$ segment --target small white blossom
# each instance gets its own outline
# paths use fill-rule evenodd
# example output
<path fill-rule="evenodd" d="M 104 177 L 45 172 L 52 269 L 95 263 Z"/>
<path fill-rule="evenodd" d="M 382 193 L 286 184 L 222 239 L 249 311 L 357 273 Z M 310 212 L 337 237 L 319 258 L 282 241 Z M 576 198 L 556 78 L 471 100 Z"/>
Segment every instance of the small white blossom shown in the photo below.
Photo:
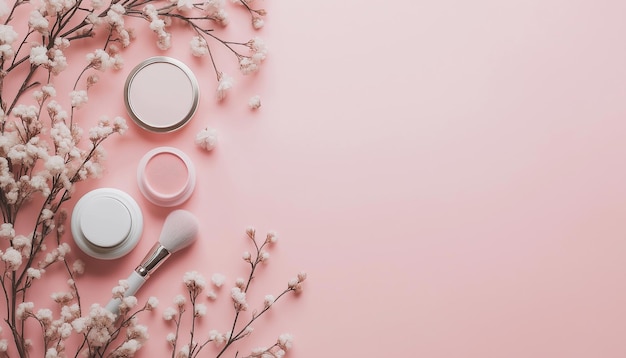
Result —
<path fill-rule="evenodd" d="M 278 344 L 280 348 L 286 351 L 290 349 L 292 347 L 293 343 L 293 337 L 291 334 L 285 333 L 281 334 L 278 338 L 277 344 Z"/>
<path fill-rule="evenodd" d="M 51 50 L 51 58 L 48 63 L 50 70 L 52 74 L 57 75 L 67 68 L 67 60 L 62 50 L 57 48 Z"/>
<path fill-rule="evenodd" d="M 175 334 L 170 332 L 170 333 L 167 334 L 166 339 L 166 340 L 169 344 L 173 345 L 177 342 L 176 341 L 177 338 Z"/>
<path fill-rule="evenodd" d="M 102 8 L 104 5 L 104 1 L 102 0 L 91 0 L 91 6 L 96 10 Z"/>
<path fill-rule="evenodd" d="M 191 10 L 193 7 L 193 0 L 177 0 L 177 8 L 180 10 Z"/>
<path fill-rule="evenodd" d="M 35 46 L 31 48 L 29 59 L 30 63 L 36 66 L 43 65 L 47 65 L 49 58 L 48 60 L 47 50 L 45 46 Z"/>
<path fill-rule="evenodd" d="M 52 347 L 48 349 L 45 354 L 45 358 L 55 358 L 59 357 L 58 351 L 53 347 Z"/>
<path fill-rule="evenodd" d="M 221 287 L 224 283 L 226 279 L 226 278 L 223 274 L 219 273 L 214 273 L 211 278 L 212 283 L 217 287 Z"/>
<path fill-rule="evenodd" d="M 193 36 L 190 42 L 190 46 L 192 53 L 193 56 L 199 57 L 207 55 L 209 53 L 208 49 L 208 45 L 206 41 L 203 37 L 199 36 Z"/>
<path fill-rule="evenodd" d="M 218 100 L 219 101 L 220 101 L 226 98 L 228 91 L 229 90 L 233 87 L 234 83 L 234 79 L 227 74 L 222 72 L 218 75 L 219 79 L 219 80 L 216 92 L 216 96 Z"/>
<path fill-rule="evenodd" d="M 207 308 L 206 305 L 199 303 L 198 302 L 195 306 L 194 311 L 194 315 L 197 317 L 201 317 L 205 316 L 207 312 Z"/>
<path fill-rule="evenodd" d="M 133 357 L 137 351 L 141 348 L 141 344 L 138 340 L 134 339 L 129 339 L 131 340 L 126 341 L 118 348 L 113 352 L 112 356 L 115 357 Z"/>
<path fill-rule="evenodd" d="M 242 255 L 242 259 L 247 262 L 251 262 L 251 253 L 249 251 L 245 251 Z"/>
<path fill-rule="evenodd" d="M 299 280 L 297 278 L 293 278 L 288 281 L 288 288 L 293 289 L 299 284 Z"/>
<path fill-rule="evenodd" d="M 13 225 L 9 223 L 4 223 L 0 225 L 0 239 L 6 240 L 10 240 L 14 238 L 15 236 L 15 230 L 13 229 Z"/>
<path fill-rule="evenodd" d="M 252 24 L 253 28 L 257 30 L 260 29 L 264 26 L 264 21 L 261 17 L 255 16 L 252 19 Z"/>
<path fill-rule="evenodd" d="M 153 296 L 150 296 L 146 304 L 146 308 L 149 310 L 151 310 L 157 307 L 159 302 L 157 298 Z"/>
<path fill-rule="evenodd" d="M 32 315 L 34 307 L 34 303 L 32 302 L 21 302 L 17 307 L 16 312 L 15 310 L 16 316 L 19 320 L 24 320 L 27 316 Z"/>
<path fill-rule="evenodd" d="M 214 329 L 213 329 L 209 331 L 209 340 L 214 342 L 218 346 L 224 343 L 227 339 L 227 335 L 223 334 L 218 331 Z"/>
<path fill-rule="evenodd" d="M 239 61 L 239 64 L 241 72 L 245 75 L 251 74 L 257 72 L 259 69 L 259 64 L 250 57 L 241 57 Z"/>
<path fill-rule="evenodd" d="M 201 274 L 196 271 L 189 271 L 191 272 L 186 272 L 183 277 L 183 281 L 187 288 L 191 290 L 196 290 L 200 291 L 206 287 L 206 282 L 204 278 Z"/>
<path fill-rule="evenodd" d="M 83 90 L 78 90 L 80 91 L 71 91 L 70 94 L 71 102 L 71 106 L 75 108 L 79 108 L 85 103 L 89 100 L 88 99 L 87 91 Z"/>
<path fill-rule="evenodd" d="M 134 296 L 128 296 L 123 298 L 120 307 L 120 309 L 130 309 L 134 308 L 137 304 L 137 298 Z"/>
<path fill-rule="evenodd" d="M 278 234 L 274 231 L 269 231 L 266 237 L 266 242 L 272 244 L 276 243 L 278 239 Z"/>
<path fill-rule="evenodd" d="M 11 247 L 8 247 L 1 257 L 2 259 L 6 264 L 7 268 L 10 271 L 16 271 L 22 263 L 22 256 L 20 252 Z"/>
<path fill-rule="evenodd" d="M 41 273 L 42 273 L 40 269 L 32 268 L 32 267 L 27 269 L 27 276 L 32 278 L 37 279 L 41 278 Z"/>
<path fill-rule="evenodd" d="M 231 290 L 231 297 L 234 303 L 236 310 L 241 311 L 245 311 L 248 307 L 248 305 L 246 299 L 246 293 L 242 291 L 239 287 L 233 287 Z"/>
<path fill-rule="evenodd" d="M 177 312 L 174 308 L 168 307 L 163 312 L 163 318 L 165 321 L 169 321 L 173 319 L 176 316 Z"/>
<path fill-rule="evenodd" d="M 0 1 L 0 17 L 3 17 L 7 15 L 10 11 L 9 7 L 6 1 Z M 6 349 L 4 350 L 0 350 L 1 351 L 6 351 Z"/>
<path fill-rule="evenodd" d="M 248 102 L 248 107 L 253 110 L 257 109 L 261 107 L 261 99 L 259 95 L 254 95 L 256 96 L 251 97 Z"/>
<path fill-rule="evenodd" d="M 246 285 L 246 281 L 242 278 L 240 277 L 235 280 L 235 286 L 243 290 L 244 289 Z"/>
<path fill-rule="evenodd" d="M 49 32 L 48 28 L 49 24 L 48 19 L 42 15 L 40 11 L 36 10 L 32 10 L 30 14 L 28 22 L 29 27 L 35 31 L 36 31 L 43 35 L 47 35 Z"/>
<path fill-rule="evenodd" d="M 6 25 L 2 24 L 4 25 L 0 25 L 0 44 L 7 44 L 9 45 L 16 41 L 18 35 L 11 25 Z"/>
<path fill-rule="evenodd" d="M 217 144 L 218 140 L 218 134 L 216 129 L 210 128 L 205 128 L 197 133 L 195 139 L 195 143 L 203 149 L 210 151 L 214 149 Z"/>
<path fill-rule="evenodd" d="M 57 175 L 63 173 L 66 169 L 65 163 L 65 159 L 62 157 L 58 155 L 54 155 L 49 157 L 48 157 L 45 163 L 45 168 L 49 171 L 52 176 Z"/>
<path fill-rule="evenodd" d="M 39 309 L 35 315 L 35 316 L 39 321 L 49 323 L 52 321 L 53 317 L 52 311 L 51 310 L 47 308 L 42 308 L 44 309 Z"/>
<path fill-rule="evenodd" d="M 76 274 L 80 275 L 84 273 L 85 269 L 85 264 L 82 260 L 78 259 L 72 263 L 72 271 Z"/>
<path fill-rule="evenodd" d="M 189 349 L 189 345 L 184 345 L 177 354 L 176 357 L 177 358 L 188 358 L 189 356 L 190 351 Z"/>
<path fill-rule="evenodd" d="M 186 301 L 185 297 L 183 295 L 179 294 L 174 297 L 174 304 L 179 307 L 181 307 L 185 305 Z"/>

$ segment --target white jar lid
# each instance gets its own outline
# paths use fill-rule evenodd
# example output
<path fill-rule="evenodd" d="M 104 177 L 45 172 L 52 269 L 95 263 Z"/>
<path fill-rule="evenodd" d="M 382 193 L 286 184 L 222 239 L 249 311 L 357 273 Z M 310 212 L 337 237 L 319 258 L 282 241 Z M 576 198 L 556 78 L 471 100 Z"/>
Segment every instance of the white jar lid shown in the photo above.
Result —
<path fill-rule="evenodd" d="M 191 196 L 195 187 L 196 179 L 195 167 L 189 157 L 179 149 L 171 147 L 159 147 L 153 149 L 146 153 L 140 161 L 137 171 L 137 179 L 139 188 L 143 195 L 153 204 L 165 207 L 170 207 L 182 204 Z"/>
<path fill-rule="evenodd" d="M 121 257 L 131 251 L 137 244 L 141 236 L 143 225 L 143 216 L 137 203 L 126 193 L 117 189 L 109 188 L 100 188 L 87 193 L 77 202 L 72 213 L 71 226 L 72 235 L 78 247 L 87 254 L 93 257 L 103 259 L 113 259 Z"/>

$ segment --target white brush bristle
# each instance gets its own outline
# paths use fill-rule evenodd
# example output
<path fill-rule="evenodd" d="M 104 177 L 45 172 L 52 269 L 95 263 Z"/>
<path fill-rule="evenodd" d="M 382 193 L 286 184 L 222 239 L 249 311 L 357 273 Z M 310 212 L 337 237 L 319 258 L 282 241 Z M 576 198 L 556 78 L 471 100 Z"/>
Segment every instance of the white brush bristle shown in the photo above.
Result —
<path fill-rule="evenodd" d="M 198 221 L 194 215 L 188 211 L 184 210 L 175 210 L 166 217 L 159 240 L 159 243 L 171 253 L 175 252 L 188 246 L 195 241 L 198 230 Z"/>

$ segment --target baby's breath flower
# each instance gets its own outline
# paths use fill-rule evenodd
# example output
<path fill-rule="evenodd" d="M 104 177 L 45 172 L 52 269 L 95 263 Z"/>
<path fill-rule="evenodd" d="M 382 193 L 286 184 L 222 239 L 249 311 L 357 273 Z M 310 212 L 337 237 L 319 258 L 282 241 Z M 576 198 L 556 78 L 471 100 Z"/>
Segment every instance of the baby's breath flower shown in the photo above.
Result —
<path fill-rule="evenodd" d="M 85 268 L 85 264 L 82 260 L 78 259 L 74 261 L 72 265 L 72 272 L 78 275 L 80 275 L 84 273 Z"/>
<path fill-rule="evenodd" d="M 186 302 L 186 300 L 184 296 L 179 294 L 174 297 L 174 304 L 180 308 L 184 306 Z"/>
<path fill-rule="evenodd" d="M 32 315 L 34 307 L 34 303 L 32 302 L 23 302 L 18 305 L 18 306 L 16 310 L 16 317 L 20 320 L 24 320 L 27 316 Z"/>
<path fill-rule="evenodd" d="M 242 278 L 237 278 L 235 281 L 235 286 L 242 290 L 244 289 L 246 285 L 246 281 Z"/>
<path fill-rule="evenodd" d="M 251 262 L 251 253 L 249 251 L 245 251 L 242 255 L 243 260 L 247 262 Z"/>
<path fill-rule="evenodd" d="M 176 316 L 177 312 L 174 308 L 168 307 L 163 312 L 163 319 L 166 321 L 170 321 Z"/>
<path fill-rule="evenodd" d="M 255 95 L 249 99 L 248 104 L 249 108 L 253 110 L 257 109 L 261 107 L 261 99 L 259 95 Z"/>
<path fill-rule="evenodd" d="M 7 268 L 10 271 L 16 271 L 22 263 L 22 256 L 20 252 L 11 247 L 8 247 L 1 257 L 2 259 L 6 264 Z"/>
<path fill-rule="evenodd" d="M 252 26 L 257 30 L 261 29 L 264 25 L 264 21 L 261 17 L 255 16 L 252 19 Z"/>
<path fill-rule="evenodd" d="M 217 144 L 218 140 L 218 134 L 216 129 L 210 128 L 205 128 L 197 133 L 195 139 L 195 144 L 201 148 L 209 151 L 213 150 Z"/>
<path fill-rule="evenodd" d="M 48 349 L 45 354 L 45 358 L 55 358 L 59 357 L 58 352 L 55 347 L 52 347 Z"/>
<path fill-rule="evenodd" d="M 202 37 L 200 36 L 194 36 L 190 42 L 190 47 L 193 55 L 197 57 L 201 57 L 206 55 L 209 53 L 207 41 Z"/>
<path fill-rule="evenodd" d="M 80 91 L 74 91 L 70 92 L 71 104 L 72 107 L 79 108 L 85 103 L 89 100 L 88 99 L 87 91 L 83 90 L 78 90 Z"/>
<path fill-rule="evenodd" d="M 199 303 L 198 302 L 195 306 L 194 311 L 194 315 L 197 317 L 201 317 L 205 316 L 207 312 L 207 308 L 206 305 Z"/>
<path fill-rule="evenodd" d="M 32 267 L 27 269 L 27 276 L 32 278 L 37 279 L 41 278 L 41 270 L 34 268 L 33 269 Z"/>
<path fill-rule="evenodd" d="M 290 334 L 286 333 L 279 335 L 277 342 L 280 348 L 286 351 L 290 349 L 292 347 L 293 343 L 293 336 Z"/>
<path fill-rule="evenodd" d="M 209 331 L 209 340 L 214 342 L 218 346 L 224 343 L 227 339 L 227 335 L 221 333 L 217 330 L 213 329 Z"/>
<path fill-rule="evenodd" d="M 128 296 L 123 298 L 120 306 L 121 308 L 119 309 L 122 309 L 122 307 L 126 309 L 130 309 L 134 308 L 137 304 L 138 301 L 136 297 L 134 296 Z"/>
<path fill-rule="evenodd" d="M 189 290 L 195 290 L 200 291 L 206 287 L 206 282 L 203 276 L 196 271 L 185 272 L 183 279 L 184 284 L 186 285 Z"/>
<path fill-rule="evenodd" d="M 37 66 L 48 64 L 48 60 L 47 49 L 45 46 L 35 46 L 31 48 L 29 59 L 31 64 Z"/>
<path fill-rule="evenodd" d="M 18 35 L 11 25 L 6 25 L 2 24 L 4 25 L 0 25 L 0 44 L 9 44 L 9 45 L 16 41 Z"/>
<path fill-rule="evenodd" d="M 151 310 L 157 307 L 159 302 L 159 301 L 156 297 L 152 296 L 151 295 L 146 303 L 146 309 Z"/>
<path fill-rule="evenodd" d="M 177 337 L 176 336 L 175 334 L 170 332 L 170 333 L 167 334 L 166 339 L 166 340 L 169 344 L 173 346 L 176 342 Z"/>
<path fill-rule="evenodd" d="M 278 236 L 276 232 L 274 231 L 270 231 L 269 233 L 268 231 L 266 238 L 266 242 L 272 244 L 276 243 L 278 240 Z"/>
<path fill-rule="evenodd" d="M 234 79 L 227 74 L 222 72 L 221 71 L 218 75 L 218 80 L 219 78 L 216 94 L 218 101 L 220 101 L 226 98 L 228 91 L 233 87 L 234 83 Z"/>
<path fill-rule="evenodd" d="M 236 311 L 245 311 L 248 307 L 248 305 L 246 299 L 246 293 L 242 291 L 239 287 L 233 287 L 231 290 L 231 297 L 235 306 Z"/>
<path fill-rule="evenodd" d="M 219 288 L 224 284 L 226 277 L 222 274 L 218 273 L 214 273 L 211 278 L 211 280 L 214 285 Z"/>
<path fill-rule="evenodd" d="M 15 230 L 13 229 L 13 225 L 9 223 L 4 223 L 0 225 L 0 239 L 6 240 L 10 240 L 14 238 L 15 236 Z"/>

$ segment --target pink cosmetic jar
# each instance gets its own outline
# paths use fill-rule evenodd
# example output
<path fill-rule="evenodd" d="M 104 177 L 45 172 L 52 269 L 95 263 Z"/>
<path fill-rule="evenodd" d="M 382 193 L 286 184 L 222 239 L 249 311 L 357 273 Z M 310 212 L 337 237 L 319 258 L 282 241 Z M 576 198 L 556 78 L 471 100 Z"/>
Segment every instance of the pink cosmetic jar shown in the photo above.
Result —
<path fill-rule="evenodd" d="M 124 94 L 125 105 L 129 114 L 136 124 L 150 132 L 162 133 L 174 131 L 185 125 L 193 116 L 198 106 L 199 100 L 199 89 L 197 80 L 193 73 L 183 62 L 169 57 L 159 56 L 149 58 L 136 66 L 130 73 L 125 83 Z"/>
<path fill-rule="evenodd" d="M 179 205 L 186 201 L 190 197 L 194 190 L 196 181 L 196 174 L 194 164 L 187 155 L 179 149 L 171 147 L 159 147 L 153 149 L 146 153 L 140 161 L 137 171 L 137 179 L 139 188 L 143 195 L 153 204 L 164 207 L 170 207 Z"/>
<path fill-rule="evenodd" d="M 100 259 L 116 259 L 130 252 L 138 244 L 143 228 L 143 218 L 142 213 L 136 201 L 129 195 L 121 190 L 110 188 L 100 188 L 89 192 L 79 199 L 73 210 L 71 220 L 71 231 L 75 242 L 82 251 L 90 256 Z"/>

